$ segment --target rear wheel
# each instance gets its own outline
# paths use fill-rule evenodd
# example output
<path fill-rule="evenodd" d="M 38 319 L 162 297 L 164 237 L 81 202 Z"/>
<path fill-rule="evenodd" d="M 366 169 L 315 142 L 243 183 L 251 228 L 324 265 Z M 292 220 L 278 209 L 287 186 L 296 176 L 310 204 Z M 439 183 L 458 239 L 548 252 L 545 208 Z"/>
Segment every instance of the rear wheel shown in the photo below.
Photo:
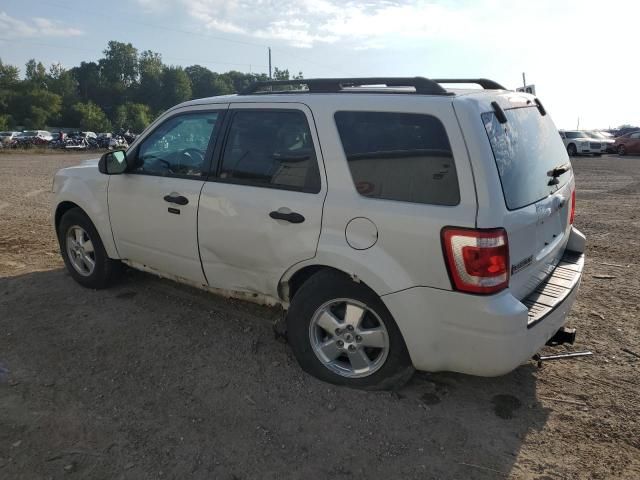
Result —
<path fill-rule="evenodd" d="M 617 150 L 619 155 L 623 156 L 626 155 L 626 147 L 624 145 L 620 145 Z"/>
<path fill-rule="evenodd" d="M 567 147 L 567 151 L 569 156 L 576 156 L 577 154 L 577 150 L 575 145 L 573 144 L 569 144 Z"/>
<path fill-rule="evenodd" d="M 345 275 L 331 271 L 322 271 L 310 278 L 295 295 L 287 315 L 287 335 L 294 353 L 302 368 L 313 376 L 330 383 L 358 388 L 382 390 L 399 388 L 412 376 L 413 368 L 403 338 L 391 315 L 377 295 L 361 283 L 356 283 Z"/>
<path fill-rule="evenodd" d="M 88 216 L 80 208 L 73 208 L 64 214 L 58 227 L 58 239 L 60 244 L 62 256 L 66 267 L 71 276 L 80 284 L 89 288 L 99 289 L 108 287 L 116 279 L 121 268 L 120 262 L 109 258 L 98 233 Z"/>

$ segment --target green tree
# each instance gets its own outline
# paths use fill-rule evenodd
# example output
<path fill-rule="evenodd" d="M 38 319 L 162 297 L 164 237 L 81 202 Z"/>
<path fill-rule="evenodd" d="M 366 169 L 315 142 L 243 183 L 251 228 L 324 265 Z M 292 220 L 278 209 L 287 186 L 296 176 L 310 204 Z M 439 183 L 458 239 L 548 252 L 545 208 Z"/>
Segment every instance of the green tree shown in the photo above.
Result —
<path fill-rule="evenodd" d="M 11 113 L 8 108 L 11 99 L 16 93 L 16 89 L 19 84 L 19 70 L 17 67 L 3 63 L 0 58 L 0 115 L 3 115 L 3 123 L 10 123 L 11 119 L 9 114 Z"/>
<path fill-rule="evenodd" d="M 9 129 L 12 122 L 10 115 L 4 114 L 0 114 L 0 130 L 7 130 Z"/>
<path fill-rule="evenodd" d="M 34 59 L 30 59 L 26 64 L 25 72 L 25 76 L 26 80 L 32 84 L 37 87 L 41 87 L 46 86 L 47 74 L 46 70 L 42 62 L 38 62 Z"/>
<path fill-rule="evenodd" d="M 142 104 L 127 103 L 116 108 L 113 122 L 115 129 L 129 129 L 136 133 L 142 132 L 149 124 L 153 119 L 149 106 Z"/>
<path fill-rule="evenodd" d="M 233 83 L 230 78 L 223 74 L 217 74 L 214 83 L 214 87 L 215 95 L 226 95 L 231 94 L 235 92 L 234 88 Z"/>
<path fill-rule="evenodd" d="M 28 87 L 10 98 L 8 108 L 17 124 L 22 124 L 31 129 L 43 128 L 46 124 L 57 120 L 61 110 L 62 98 L 58 95 L 43 89 Z"/>
<path fill-rule="evenodd" d="M 98 64 L 94 62 L 86 62 L 82 61 L 80 66 L 72 68 L 70 72 L 77 83 L 77 90 L 81 100 L 84 102 L 91 100 L 95 101 L 101 88 L 100 68 Z"/>
<path fill-rule="evenodd" d="M 46 82 L 49 91 L 59 95 L 63 98 L 63 107 L 72 105 L 79 101 L 78 88 L 78 83 L 71 71 L 67 71 L 59 64 L 54 64 L 50 67 Z"/>
<path fill-rule="evenodd" d="M 107 83 L 112 87 L 123 89 L 129 87 L 137 80 L 138 72 L 138 50 L 130 43 L 125 43 L 114 41 L 109 41 L 107 48 L 103 52 L 105 57 L 99 61 L 102 76 Z"/>
<path fill-rule="evenodd" d="M 60 63 L 52 64 L 47 71 L 42 62 L 32 59 L 26 63 L 24 81 L 19 78 L 19 69 L 0 60 L 0 122 L 5 126 L 25 125 L 40 128 L 48 124 L 77 126 L 81 121 L 85 129 L 89 125 L 98 130 L 103 130 L 109 119 L 117 125 L 141 131 L 160 111 L 195 97 L 200 98 L 239 92 L 255 81 L 267 80 L 267 75 L 233 71 L 218 73 L 199 65 L 192 65 L 185 69 L 175 66 L 165 66 L 159 53 L 148 50 L 140 52 L 130 43 L 109 41 L 102 58 L 94 62 L 81 62 L 79 66 L 66 70 Z M 274 74 L 275 79 L 292 79 L 289 69 L 276 68 Z M 302 78 L 301 72 L 292 78 Z"/>
<path fill-rule="evenodd" d="M 4 64 L 0 57 L 0 89 L 5 88 L 10 88 L 15 86 L 19 81 L 19 69 L 16 67 L 8 64 Z"/>
<path fill-rule="evenodd" d="M 111 129 L 111 125 L 104 112 L 95 104 L 91 102 L 83 103 L 79 102 L 74 105 L 72 109 L 76 116 L 77 125 L 83 130 L 89 131 L 100 132 L 108 131 Z"/>
<path fill-rule="evenodd" d="M 189 77 L 181 67 L 172 67 L 164 67 L 162 78 L 162 108 L 165 109 L 188 100 L 192 98 L 191 83 Z"/>
<path fill-rule="evenodd" d="M 141 53 L 139 60 L 139 74 L 140 80 L 136 97 L 139 102 L 150 106 L 153 110 L 157 110 L 161 108 L 162 88 L 162 79 L 164 66 L 160 54 L 148 50 Z"/>
<path fill-rule="evenodd" d="M 192 89 L 192 96 L 195 98 L 202 98 L 214 95 L 212 92 L 215 79 L 214 74 L 208 68 L 198 65 L 193 65 L 185 68 L 185 72 L 188 76 L 190 80 Z"/>
<path fill-rule="evenodd" d="M 291 77 L 290 73 L 288 69 L 282 69 L 282 70 L 275 66 L 273 77 L 276 80 L 298 80 L 303 79 L 303 74 L 300 72 L 292 77 Z M 290 86 L 289 89 L 294 90 L 302 89 L 302 87 L 297 85 L 293 86 Z"/>

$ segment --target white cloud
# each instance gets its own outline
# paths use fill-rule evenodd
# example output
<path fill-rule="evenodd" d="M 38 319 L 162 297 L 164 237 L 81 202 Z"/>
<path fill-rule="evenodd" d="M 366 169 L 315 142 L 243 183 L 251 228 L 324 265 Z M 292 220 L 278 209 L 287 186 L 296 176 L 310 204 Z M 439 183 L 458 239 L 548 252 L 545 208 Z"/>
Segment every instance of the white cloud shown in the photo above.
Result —
<path fill-rule="evenodd" d="M 632 54 L 628 53 L 637 43 L 637 20 L 640 16 L 640 3 L 621 0 L 563 0 L 309 0 L 164 0 L 176 11 L 185 12 L 193 29 L 242 35 L 275 47 L 284 45 L 304 48 L 319 47 L 321 52 L 330 51 L 336 62 L 348 57 L 352 62 L 347 68 L 353 71 L 374 67 L 377 72 L 398 71 L 407 68 L 430 75 L 438 71 L 455 76 L 487 76 L 502 80 L 510 87 L 517 85 L 522 71 L 526 71 L 529 80 L 537 84 L 539 92 L 562 126 L 574 126 L 579 115 L 584 126 L 596 126 L 604 122 L 620 122 L 638 118 L 638 100 L 632 95 L 640 78 L 640 64 L 631 60 Z M 375 64 L 378 53 L 387 63 Z"/>
<path fill-rule="evenodd" d="M 57 22 L 47 19 L 38 17 L 25 21 L 10 16 L 5 12 L 0 12 L 0 31 L 3 37 L 13 38 L 42 37 L 70 37 L 83 35 L 84 31 L 74 28 L 65 26 Z"/>
<path fill-rule="evenodd" d="M 595 41 L 598 37 L 592 29 L 613 27 L 620 22 L 629 23 L 619 15 L 620 8 L 614 4 L 621 0 L 610 0 L 612 4 L 604 8 L 599 0 L 570 0 L 563 2 L 544 0 L 529 2 L 514 0 L 477 0 L 473 2 L 446 0 L 240 0 L 136 0 L 144 8 L 166 9 L 171 5 L 175 12 L 184 11 L 201 26 L 212 31 L 245 35 L 267 40 L 280 41 L 291 46 L 310 47 L 315 45 L 341 43 L 345 46 L 360 49 L 397 45 L 407 46 L 407 41 L 454 41 L 489 44 L 500 40 L 504 46 L 514 46 L 521 41 L 547 44 L 566 40 Z"/>

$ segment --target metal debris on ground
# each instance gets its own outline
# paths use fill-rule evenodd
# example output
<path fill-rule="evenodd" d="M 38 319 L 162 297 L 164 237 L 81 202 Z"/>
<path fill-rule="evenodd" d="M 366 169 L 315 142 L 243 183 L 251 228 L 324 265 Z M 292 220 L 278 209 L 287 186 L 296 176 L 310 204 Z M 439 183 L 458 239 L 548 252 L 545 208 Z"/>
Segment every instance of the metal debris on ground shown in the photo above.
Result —
<path fill-rule="evenodd" d="M 535 354 L 533 357 L 534 360 L 537 361 L 538 367 L 541 368 L 543 361 L 555 360 L 559 360 L 578 357 L 590 356 L 594 354 L 590 351 L 584 351 L 580 352 L 570 352 L 558 354 L 550 355 L 544 355 Z"/>

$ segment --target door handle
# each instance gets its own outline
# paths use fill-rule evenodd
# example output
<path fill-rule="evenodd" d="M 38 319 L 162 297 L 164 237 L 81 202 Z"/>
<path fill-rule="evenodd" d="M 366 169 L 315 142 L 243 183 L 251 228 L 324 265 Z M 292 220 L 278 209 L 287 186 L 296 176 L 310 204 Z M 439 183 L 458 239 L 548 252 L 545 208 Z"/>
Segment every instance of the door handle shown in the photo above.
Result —
<path fill-rule="evenodd" d="M 189 202 L 187 198 L 183 196 L 179 195 L 170 194 L 165 196 L 164 195 L 164 200 L 169 203 L 172 203 L 183 206 L 188 204 Z"/>
<path fill-rule="evenodd" d="M 287 213 L 279 211 L 273 211 L 268 214 L 272 219 L 283 220 L 292 223 L 297 224 L 301 223 L 305 221 L 305 217 L 299 213 L 293 212 Z"/>

